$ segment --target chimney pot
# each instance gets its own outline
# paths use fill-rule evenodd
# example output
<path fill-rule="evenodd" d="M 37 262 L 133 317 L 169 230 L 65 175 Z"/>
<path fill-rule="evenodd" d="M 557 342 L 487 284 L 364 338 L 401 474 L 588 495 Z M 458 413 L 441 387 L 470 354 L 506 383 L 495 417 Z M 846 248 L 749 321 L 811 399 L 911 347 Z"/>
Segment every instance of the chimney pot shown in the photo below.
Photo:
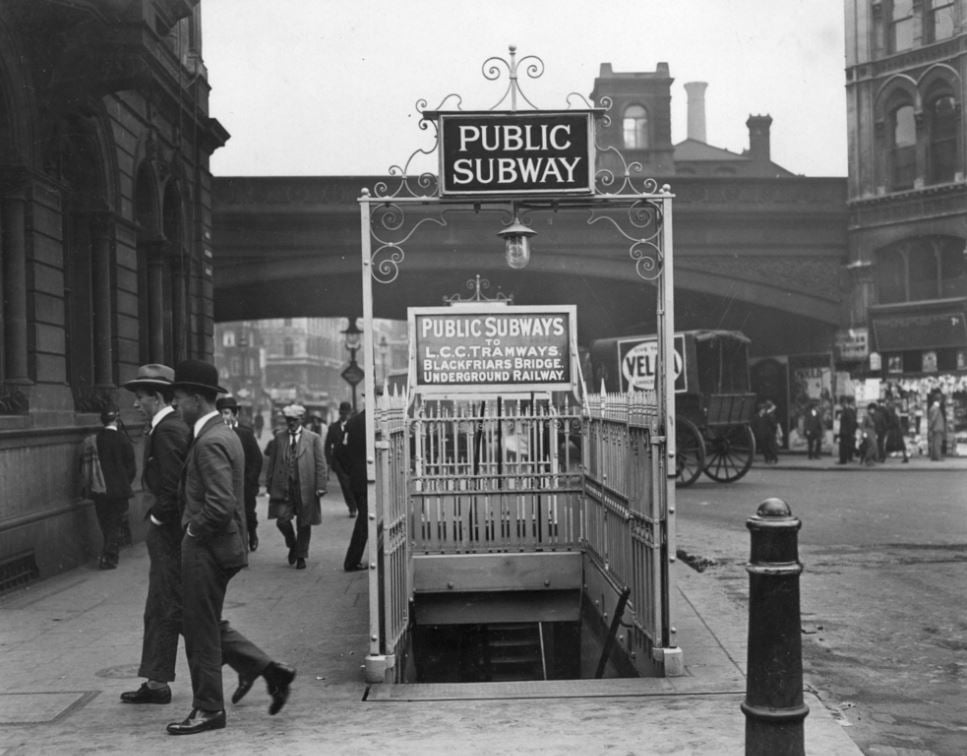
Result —
<path fill-rule="evenodd" d="M 706 82 L 688 82 L 684 84 L 687 96 L 687 137 L 703 143 L 707 143 L 706 128 L 705 91 L 708 85 Z"/>
<path fill-rule="evenodd" d="M 749 158 L 758 163 L 767 163 L 771 162 L 770 132 L 772 119 L 770 115 L 750 115 L 746 122 L 749 132 Z"/>

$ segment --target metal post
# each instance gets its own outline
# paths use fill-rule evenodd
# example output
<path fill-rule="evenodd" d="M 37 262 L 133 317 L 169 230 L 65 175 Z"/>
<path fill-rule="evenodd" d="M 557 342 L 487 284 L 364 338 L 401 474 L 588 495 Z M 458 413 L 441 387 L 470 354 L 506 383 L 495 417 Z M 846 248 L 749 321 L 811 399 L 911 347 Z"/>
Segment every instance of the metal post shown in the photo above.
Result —
<path fill-rule="evenodd" d="M 799 582 L 802 566 L 798 559 L 798 533 L 802 522 L 793 516 L 787 502 L 771 497 L 760 504 L 755 515 L 746 521 L 751 534 L 751 555 L 747 568 L 750 578 L 746 698 L 740 707 L 746 717 L 745 756 L 804 756 L 803 721 L 809 711 L 803 700 Z"/>

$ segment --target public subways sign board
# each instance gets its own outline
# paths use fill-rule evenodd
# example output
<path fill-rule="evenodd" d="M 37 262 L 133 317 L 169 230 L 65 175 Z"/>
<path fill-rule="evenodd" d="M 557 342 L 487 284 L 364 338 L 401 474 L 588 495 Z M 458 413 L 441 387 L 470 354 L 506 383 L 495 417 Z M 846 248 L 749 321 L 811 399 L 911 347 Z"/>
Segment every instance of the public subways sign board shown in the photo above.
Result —
<path fill-rule="evenodd" d="M 440 155 L 440 195 L 592 194 L 594 178 L 594 120 L 592 111 L 536 111 L 524 113 L 439 113 Z"/>
<path fill-rule="evenodd" d="M 576 309 L 573 305 L 555 306 L 518 306 L 473 304 L 434 308 L 409 308 L 408 315 L 410 332 L 411 370 L 416 391 L 425 394 L 461 394 L 476 393 L 572 391 L 576 380 Z"/>

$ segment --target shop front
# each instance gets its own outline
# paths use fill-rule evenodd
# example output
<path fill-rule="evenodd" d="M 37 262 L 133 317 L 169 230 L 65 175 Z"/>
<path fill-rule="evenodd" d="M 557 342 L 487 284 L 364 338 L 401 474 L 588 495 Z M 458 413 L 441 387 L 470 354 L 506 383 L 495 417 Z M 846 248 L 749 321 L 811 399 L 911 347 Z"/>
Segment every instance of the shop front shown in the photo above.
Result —
<path fill-rule="evenodd" d="M 898 410 L 910 450 L 918 454 L 925 454 L 927 449 L 927 422 L 930 403 L 935 399 L 939 402 L 946 422 L 945 453 L 951 456 L 967 455 L 967 298 L 870 307 L 871 336 L 873 345 L 860 386 L 863 401 L 891 400 Z"/>

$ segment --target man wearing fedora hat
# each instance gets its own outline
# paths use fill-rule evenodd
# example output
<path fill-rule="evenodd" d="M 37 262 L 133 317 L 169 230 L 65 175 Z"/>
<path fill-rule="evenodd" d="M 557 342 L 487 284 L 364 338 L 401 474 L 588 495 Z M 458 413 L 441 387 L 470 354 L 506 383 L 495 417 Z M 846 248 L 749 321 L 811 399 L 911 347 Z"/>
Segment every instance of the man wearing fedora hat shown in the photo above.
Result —
<path fill-rule="evenodd" d="M 226 727 L 221 667 L 228 663 L 248 685 L 236 691 L 232 699 L 235 703 L 248 692 L 252 680 L 260 676 L 265 678 L 271 700 L 269 715 L 277 714 L 288 700 L 296 669 L 276 662 L 221 617 L 229 580 L 248 562 L 244 507 L 244 453 L 237 435 L 223 423 L 215 406 L 218 393 L 227 393 L 218 384 L 218 373 L 214 365 L 200 360 L 186 360 L 176 365 L 174 379 L 174 405 L 193 432 L 181 480 L 184 536 L 182 542 L 183 630 L 193 691 L 192 712 L 182 721 L 168 724 L 168 733 L 183 736 Z"/>
<path fill-rule="evenodd" d="M 122 693 L 121 702 L 136 704 L 149 703 L 165 704 L 171 701 L 169 682 L 174 681 L 177 651 L 182 622 L 181 575 L 181 507 L 179 501 L 179 483 L 189 440 L 189 429 L 172 407 L 174 369 L 157 363 L 141 365 L 135 378 L 123 385 L 135 395 L 134 407 L 141 412 L 147 424 L 143 445 L 142 486 L 152 494 L 153 501 L 146 516 L 150 521 L 145 539 L 150 561 L 147 595 L 145 605 L 142 653 L 138 674 L 146 679 L 139 689 Z"/>
<path fill-rule="evenodd" d="M 259 486 L 259 477 L 262 468 L 263 456 L 252 429 L 240 423 L 238 418 L 239 406 L 234 396 L 218 397 L 216 407 L 221 414 L 225 424 L 234 430 L 242 444 L 245 461 L 245 492 L 244 501 L 249 547 L 252 552 L 258 548 L 256 505 Z"/>

